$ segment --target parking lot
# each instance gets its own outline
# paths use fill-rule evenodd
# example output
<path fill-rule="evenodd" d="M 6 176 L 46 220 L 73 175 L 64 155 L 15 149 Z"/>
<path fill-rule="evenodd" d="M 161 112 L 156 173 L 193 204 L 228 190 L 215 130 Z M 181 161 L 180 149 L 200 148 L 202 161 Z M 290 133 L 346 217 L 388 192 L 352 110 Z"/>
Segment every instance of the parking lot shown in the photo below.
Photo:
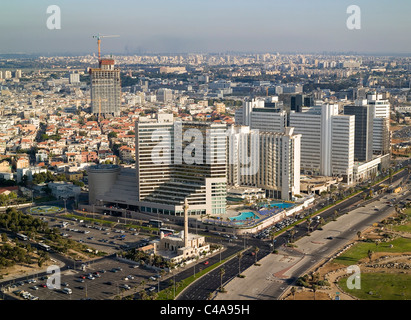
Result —
<path fill-rule="evenodd" d="M 62 272 L 60 279 L 61 284 L 60 289 L 51 289 L 47 287 L 47 279 L 40 277 L 31 277 L 25 281 L 13 285 L 9 294 L 17 296 L 11 292 L 28 292 L 25 295 L 27 299 L 44 300 L 77 300 L 84 299 L 103 300 L 112 299 L 116 296 L 124 296 L 143 290 L 152 291 L 157 290 L 158 279 L 155 271 L 139 267 L 120 261 L 115 258 L 105 258 L 97 262 L 89 264 L 85 270 L 71 269 Z M 71 294 L 64 293 L 64 288 L 71 288 Z M 52 285 L 58 285 L 55 281 Z M 24 297 L 19 298 L 24 299 Z"/>
<path fill-rule="evenodd" d="M 48 222 L 51 228 L 58 227 L 62 235 L 76 241 L 84 244 L 96 250 L 111 254 L 117 251 L 135 246 L 144 242 L 144 239 L 148 239 L 147 235 L 141 235 L 135 230 L 125 230 L 90 224 L 86 222 L 62 219 L 51 217 L 41 217 Z M 67 223 L 64 227 L 61 223 Z"/>
<path fill-rule="evenodd" d="M 295 217 L 288 217 L 283 219 L 279 222 L 274 225 L 271 226 L 266 228 L 262 231 L 252 236 L 255 238 L 260 239 L 268 239 L 270 236 L 270 232 L 275 232 L 279 231 L 303 218 L 304 217 L 309 213 L 305 212 L 300 214 Z"/>

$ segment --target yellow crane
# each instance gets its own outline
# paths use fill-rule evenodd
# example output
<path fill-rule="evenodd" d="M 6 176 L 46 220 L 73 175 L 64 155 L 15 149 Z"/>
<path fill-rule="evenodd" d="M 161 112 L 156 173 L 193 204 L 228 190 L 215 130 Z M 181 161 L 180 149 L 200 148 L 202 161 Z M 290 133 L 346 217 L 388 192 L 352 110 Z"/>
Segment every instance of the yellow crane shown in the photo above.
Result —
<path fill-rule="evenodd" d="M 115 37 L 119 37 L 119 35 L 101 35 L 100 33 L 97 35 L 95 35 L 92 37 L 97 39 L 98 49 L 98 59 L 100 62 L 101 58 L 101 40 L 102 38 Z"/>

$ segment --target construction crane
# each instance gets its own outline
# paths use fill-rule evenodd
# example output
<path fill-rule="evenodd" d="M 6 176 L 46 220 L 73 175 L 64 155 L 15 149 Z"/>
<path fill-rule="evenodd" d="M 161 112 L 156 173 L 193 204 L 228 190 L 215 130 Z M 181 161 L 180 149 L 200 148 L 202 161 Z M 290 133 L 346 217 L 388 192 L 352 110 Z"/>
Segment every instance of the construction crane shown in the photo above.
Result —
<path fill-rule="evenodd" d="M 97 34 L 99 35 L 95 35 L 92 37 L 97 39 L 98 49 L 98 59 L 100 62 L 101 58 L 101 40 L 102 38 L 115 37 L 119 37 L 119 35 L 105 35 Z"/>
<path fill-rule="evenodd" d="M 101 101 L 104 101 L 105 102 L 109 100 L 105 99 L 101 99 L 100 97 L 96 99 L 99 101 L 99 109 L 98 122 L 101 123 Z"/>

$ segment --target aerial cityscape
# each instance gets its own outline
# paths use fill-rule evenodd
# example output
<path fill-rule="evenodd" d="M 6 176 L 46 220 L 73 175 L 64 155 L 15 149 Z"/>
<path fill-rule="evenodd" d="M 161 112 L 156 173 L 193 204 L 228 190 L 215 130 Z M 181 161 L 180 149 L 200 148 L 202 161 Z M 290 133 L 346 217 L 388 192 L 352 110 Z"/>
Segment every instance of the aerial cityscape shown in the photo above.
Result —
<path fill-rule="evenodd" d="M 208 301 L 203 315 L 248 315 L 247 300 L 411 300 L 411 46 L 396 33 L 394 18 L 389 16 L 390 26 L 382 34 L 365 13 L 375 14 L 370 1 L 323 6 L 334 19 L 330 24 L 328 45 L 322 28 L 317 35 L 322 41 L 311 38 L 316 21 L 294 38 L 294 30 L 285 26 L 281 37 L 275 29 L 271 40 L 261 20 L 247 30 L 250 22 L 235 22 L 229 11 L 243 19 L 249 7 L 251 16 L 257 10 L 248 2 L 226 0 L 213 17 L 214 0 L 207 4 L 169 3 L 157 0 L 157 27 L 151 27 L 153 4 L 140 4 L 148 15 L 135 22 L 130 15 L 136 4 L 120 0 L 118 7 L 130 7 L 121 20 L 120 10 L 103 1 L 88 25 L 81 19 L 91 4 L 85 4 L 81 13 L 74 9 L 81 1 L 34 6 L 28 2 L 20 17 L 27 17 L 24 34 L 11 23 L 9 36 L 1 35 L 0 64 L 0 300 L 97 300 L 166 301 L 159 315 L 198 315 L 200 310 L 173 307 L 172 301 Z M 396 2 L 386 14 L 399 14 L 396 28 L 409 30 Z M 186 30 L 179 21 L 174 27 L 168 15 L 187 16 Z M 136 34 L 138 24 L 150 26 L 133 40 L 126 20 Z M 228 300 L 242 303 L 214 309 L 211 304 Z M 9 1 L 4 8 L 14 14 L 19 9 Z M 294 13 L 298 18 L 308 6 L 300 1 L 301 8 Z M 96 16 L 109 17 L 111 9 L 114 20 L 97 21 Z M 284 4 L 276 14 L 287 13 L 292 9 Z M 261 10 L 272 5 L 258 0 Z M 204 15 L 195 20 L 192 15 L 200 10 Z M 375 38 L 390 45 L 380 47 Z M 269 19 L 266 12 L 261 14 L 262 20 Z M 339 37 L 342 47 L 334 42 Z"/>

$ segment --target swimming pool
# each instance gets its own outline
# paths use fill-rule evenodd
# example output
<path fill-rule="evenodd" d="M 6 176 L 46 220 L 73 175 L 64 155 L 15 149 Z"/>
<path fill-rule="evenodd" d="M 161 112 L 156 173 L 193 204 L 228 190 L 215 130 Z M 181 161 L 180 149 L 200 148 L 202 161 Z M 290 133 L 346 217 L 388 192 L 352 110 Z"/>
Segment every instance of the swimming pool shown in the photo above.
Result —
<path fill-rule="evenodd" d="M 287 209 L 294 206 L 294 204 L 293 203 L 279 202 L 272 202 L 270 205 L 270 207 L 276 207 L 284 209 Z"/>
<path fill-rule="evenodd" d="M 228 218 L 232 221 L 240 221 L 247 220 L 248 217 L 249 221 L 251 219 L 259 219 L 259 217 L 255 214 L 252 212 L 243 212 L 237 216 Z"/>

